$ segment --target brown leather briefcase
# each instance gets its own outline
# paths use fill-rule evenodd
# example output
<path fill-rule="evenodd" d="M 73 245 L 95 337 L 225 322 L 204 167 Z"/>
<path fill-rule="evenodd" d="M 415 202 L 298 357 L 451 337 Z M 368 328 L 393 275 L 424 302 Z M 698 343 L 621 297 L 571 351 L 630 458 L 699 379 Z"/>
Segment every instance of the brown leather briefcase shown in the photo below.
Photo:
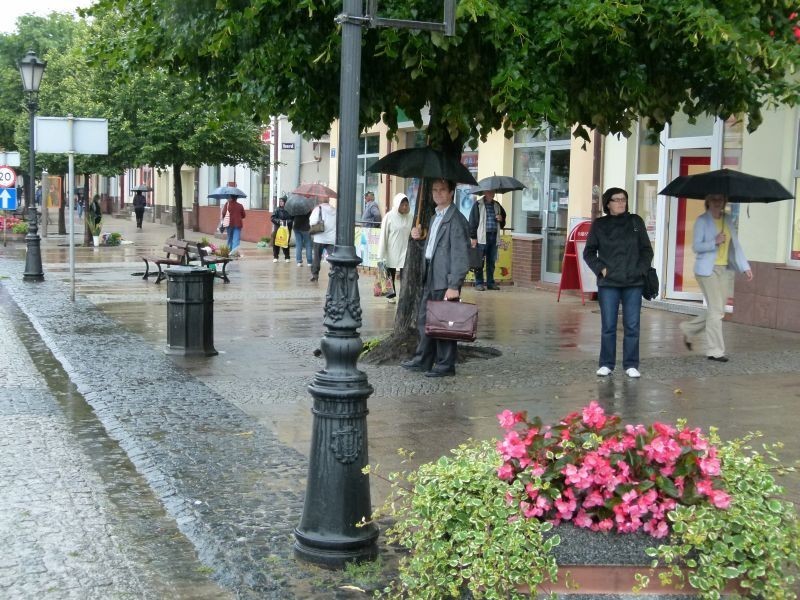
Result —
<path fill-rule="evenodd" d="M 427 301 L 425 331 L 426 335 L 431 338 L 472 342 L 476 339 L 477 333 L 478 310 L 476 305 L 457 301 L 432 301 Z"/>

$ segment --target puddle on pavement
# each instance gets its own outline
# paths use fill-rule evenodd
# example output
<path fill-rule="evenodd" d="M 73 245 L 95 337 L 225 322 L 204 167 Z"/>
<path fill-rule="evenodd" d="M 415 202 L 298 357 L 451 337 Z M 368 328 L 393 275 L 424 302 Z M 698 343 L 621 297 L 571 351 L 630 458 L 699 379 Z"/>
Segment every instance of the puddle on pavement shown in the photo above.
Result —
<path fill-rule="evenodd" d="M 141 579 L 149 583 L 149 587 L 164 593 L 158 597 L 205 600 L 229 598 L 230 594 L 219 587 L 207 577 L 209 570 L 198 561 L 193 546 L 179 531 L 173 519 L 168 516 L 142 476 L 137 471 L 117 442 L 110 438 L 91 407 L 77 390 L 59 363 L 46 346 L 24 314 L 10 302 L 7 308 L 12 315 L 15 330 L 63 411 L 71 430 L 103 483 L 103 490 L 115 511 L 111 513 L 110 534 L 120 539 L 120 546 L 125 548 L 136 565 Z"/>

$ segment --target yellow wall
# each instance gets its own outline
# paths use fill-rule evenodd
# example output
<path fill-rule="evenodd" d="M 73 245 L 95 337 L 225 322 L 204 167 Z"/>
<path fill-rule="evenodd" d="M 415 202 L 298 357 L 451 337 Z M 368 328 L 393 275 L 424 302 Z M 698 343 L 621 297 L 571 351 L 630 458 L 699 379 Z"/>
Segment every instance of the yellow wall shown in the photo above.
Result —
<path fill-rule="evenodd" d="M 764 122 L 755 132 L 744 136 L 742 156 L 742 171 L 776 179 L 789 190 L 793 189 L 792 171 L 800 109 L 764 110 Z M 766 204 L 750 204 L 741 206 L 739 221 L 739 237 L 748 260 L 778 263 L 785 263 L 788 257 L 790 242 L 790 226 L 792 218 L 792 202 L 787 200 Z"/>
<path fill-rule="evenodd" d="M 568 216 L 569 220 L 576 217 L 591 218 L 593 166 L 594 158 L 594 148 L 593 144 L 582 139 L 577 139 L 573 137 L 570 150 L 569 199 Z"/>

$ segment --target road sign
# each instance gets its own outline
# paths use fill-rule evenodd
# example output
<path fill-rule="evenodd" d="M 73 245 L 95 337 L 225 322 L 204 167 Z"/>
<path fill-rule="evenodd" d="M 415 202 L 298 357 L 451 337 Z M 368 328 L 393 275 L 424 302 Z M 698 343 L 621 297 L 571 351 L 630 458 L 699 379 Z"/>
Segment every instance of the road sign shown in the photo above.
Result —
<path fill-rule="evenodd" d="M 0 165 L 4 165 L 14 167 L 20 167 L 20 153 L 16 151 L 10 152 L 0 151 Z"/>
<path fill-rule="evenodd" d="M 17 192 L 16 188 L 12 188 L 8 189 L 3 189 L 0 193 L 0 210 L 16 210 L 17 206 Z"/>
<path fill-rule="evenodd" d="M 16 183 L 16 174 L 14 170 L 9 167 L 5 166 L 0 166 L 0 188 L 14 188 Z"/>

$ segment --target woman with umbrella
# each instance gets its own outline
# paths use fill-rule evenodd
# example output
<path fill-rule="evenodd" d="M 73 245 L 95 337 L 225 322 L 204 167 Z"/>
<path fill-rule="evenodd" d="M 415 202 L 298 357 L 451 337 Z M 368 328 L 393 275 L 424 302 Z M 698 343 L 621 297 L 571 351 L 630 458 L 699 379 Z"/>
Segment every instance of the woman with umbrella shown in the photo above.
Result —
<path fill-rule="evenodd" d="M 228 219 L 227 232 L 227 243 L 231 256 L 238 253 L 238 248 L 240 244 L 241 230 L 243 226 L 243 221 L 246 215 L 244 207 L 238 203 L 236 195 L 230 195 L 223 209 L 222 216 L 223 220 Z"/>
<path fill-rule="evenodd" d="M 707 306 L 706 312 L 680 324 L 686 349 L 692 350 L 692 339 L 701 334 L 705 333 L 706 353 L 709 360 L 727 362 L 722 331 L 722 320 L 734 272 L 744 273 L 748 281 L 753 280 L 752 272 L 732 225 L 730 217 L 725 213 L 726 197 L 721 194 L 708 194 L 705 200 L 706 211 L 699 216 L 694 224 L 693 249 L 696 255 L 694 273 L 703 293 Z"/>
<path fill-rule="evenodd" d="M 137 190 L 133 198 L 133 206 L 136 218 L 137 229 L 142 229 L 143 217 L 145 209 L 146 204 L 146 200 L 144 195 L 141 190 Z"/>

